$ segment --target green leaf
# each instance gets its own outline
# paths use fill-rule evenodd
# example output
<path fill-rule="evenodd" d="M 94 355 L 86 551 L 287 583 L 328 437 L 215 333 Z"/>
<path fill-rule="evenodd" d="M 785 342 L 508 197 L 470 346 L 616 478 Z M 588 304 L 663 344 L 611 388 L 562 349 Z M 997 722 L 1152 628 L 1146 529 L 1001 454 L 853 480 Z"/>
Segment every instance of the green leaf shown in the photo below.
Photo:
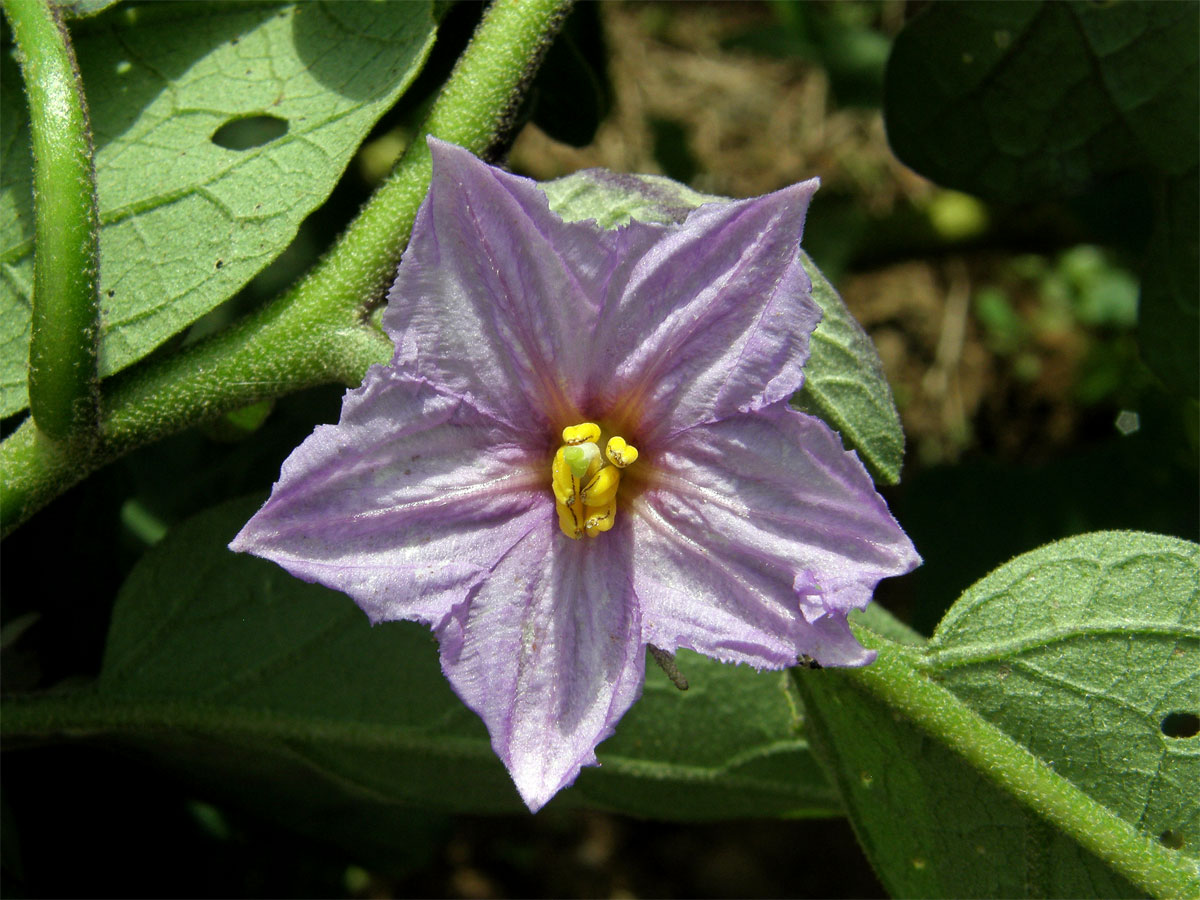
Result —
<path fill-rule="evenodd" d="M 69 18 L 84 18 L 96 15 L 117 4 L 121 0 L 51 0 L 51 4 L 59 9 L 63 16 Z"/>
<path fill-rule="evenodd" d="M 594 220 L 600 227 L 612 229 L 633 219 L 654 224 L 674 224 L 683 221 L 691 210 L 707 202 L 725 202 L 728 198 L 698 192 L 681 183 L 662 176 L 617 173 L 602 169 L 588 169 L 539 185 L 548 197 L 550 208 L 566 221 Z"/>
<path fill-rule="evenodd" d="M 807 711 L 807 731 L 815 753 L 826 762 L 865 852 L 882 884 L 893 897 L 1138 897 L 1139 891 L 1078 845 L 1042 822 L 950 749 L 895 712 L 892 707 L 854 686 L 838 671 L 800 672 L 795 676 Z"/>
<path fill-rule="evenodd" d="M 101 224 L 102 376 L 132 364 L 235 293 L 288 246 L 303 219 L 327 197 L 367 131 L 416 76 L 433 42 L 434 27 L 428 4 L 307 3 L 295 6 L 172 3 L 117 8 L 76 24 L 75 45 L 89 105 L 95 145 Z M 25 407 L 33 228 L 28 125 L 16 67 L 5 53 L 0 91 L 3 183 L 0 187 L 0 416 Z"/>
<path fill-rule="evenodd" d="M 1138 337 L 1144 360 L 1174 391 L 1194 397 L 1200 393 L 1200 343 L 1196 340 L 1200 329 L 1200 237 L 1200 179 L 1196 168 L 1183 176 L 1164 180 L 1156 200 L 1156 223 L 1147 253 L 1139 307 Z"/>
<path fill-rule="evenodd" d="M 905 447 L 904 434 L 890 388 L 873 342 L 850 312 L 841 297 L 808 256 L 803 254 L 802 259 L 813 285 L 813 297 L 825 313 L 812 338 L 810 357 L 805 369 L 807 381 L 793 402 L 800 408 L 825 420 L 858 452 L 877 480 L 887 484 L 899 483 Z"/>
<path fill-rule="evenodd" d="M 1176 176 L 1195 165 L 1197 107 L 1198 5 L 1189 3 L 934 3 L 915 16 L 895 40 L 886 75 L 884 111 L 892 150 L 908 165 L 941 184 L 997 200 L 1018 201 L 1079 193 L 1095 179 L 1133 168 L 1154 167 Z"/>
<path fill-rule="evenodd" d="M 805 384 L 794 400 L 798 407 L 827 421 L 857 451 L 878 480 L 891 485 L 899 482 L 904 450 L 904 437 L 897 410 L 876 349 L 835 290 L 803 250 L 802 262 L 813 283 L 813 297 L 825 314 L 812 339 Z M 605 228 L 614 228 L 632 219 L 661 224 L 681 222 L 691 210 L 705 203 L 727 199 L 703 194 L 662 176 L 628 175 L 593 169 L 542 184 L 553 210 L 568 221 L 592 219 Z"/>
<path fill-rule="evenodd" d="M 675 660 L 691 686 L 685 693 L 678 690 L 648 657 L 644 696 L 621 721 L 614 736 L 599 747 L 600 769 L 585 769 L 569 795 L 621 813 L 661 819 L 685 820 L 842 815 L 836 794 L 812 756 L 803 732 L 804 715 L 786 672 L 757 672 L 746 667 L 726 665 L 682 649 Z"/>
<path fill-rule="evenodd" d="M 388 808 L 419 806 L 471 812 L 519 811 L 524 808 L 489 742 L 483 723 L 455 697 L 440 671 L 435 643 L 426 627 L 394 622 L 372 628 L 360 610 L 344 595 L 298 581 L 273 564 L 228 552 L 225 545 L 258 505 L 242 500 L 215 508 L 181 525 L 142 558 L 118 597 L 100 679 L 93 690 L 63 697 L 18 700 L 3 710 L 6 740 L 62 734 L 103 739 L 154 759 L 196 782 L 221 787 L 247 805 L 287 805 L 290 816 L 312 822 L 332 809 L 358 809 L 378 822 Z M 627 812 L 686 820 L 737 816 L 836 815 L 836 798 L 808 752 L 785 672 L 765 675 L 685 653 L 679 660 L 693 687 L 682 694 L 655 668 L 648 672 L 644 696 L 600 750 L 601 768 L 588 770 L 556 803 L 584 802 Z"/>
<path fill-rule="evenodd" d="M 1057 542 L 1012 560 L 966 591 L 913 661 L 941 690 L 945 705 L 964 705 L 1026 747 L 1054 771 L 1145 836 L 1147 845 L 1164 844 L 1195 860 L 1200 857 L 1200 756 L 1195 751 L 1195 718 L 1200 709 L 1200 546 L 1177 539 L 1129 532 L 1102 532 Z M 796 680 L 808 712 L 807 732 L 819 757 L 827 762 L 866 851 L 886 887 L 896 896 L 1137 896 L 1140 892 L 1101 860 L 996 786 L 995 774 L 969 765 L 953 747 L 933 739 L 845 672 L 798 673 Z M 1111 826 L 1089 819 L 1083 826 L 1094 831 Z"/>
<path fill-rule="evenodd" d="M 946 616 L 927 645 L 927 666 L 937 679 L 1063 775 L 1147 835 L 1200 859 L 1200 737 L 1177 738 L 1164 735 L 1164 722 L 1171 713 L 1200 716 L 1200 546 L 1179 539 L 1132 532 L 1099 532 L 1054 543 L 1012 560 L 967 590 Z"/>
<path fill-rule="evenodd" d="M 578 147 L 584 147 L 593 141 L 598 128 L 611 109 L 613 92 L 607 71 L 608 54 L 597 5 L 579 4 L 572 9 L 555 41 L 548 50 L 531 88 L 530 101 L 532 106 L 531 119 L 541 130 L 554 139 Z"/>
<path fill-rule="evenodd" d="M 899 644 L 916 647 L 923 646 L 928 639 L 890 612 L 878 602 L 872 602 L 865 610 L 852 610 L 847 619 L 852 623 L 869 629 L 878 635 Z"/>

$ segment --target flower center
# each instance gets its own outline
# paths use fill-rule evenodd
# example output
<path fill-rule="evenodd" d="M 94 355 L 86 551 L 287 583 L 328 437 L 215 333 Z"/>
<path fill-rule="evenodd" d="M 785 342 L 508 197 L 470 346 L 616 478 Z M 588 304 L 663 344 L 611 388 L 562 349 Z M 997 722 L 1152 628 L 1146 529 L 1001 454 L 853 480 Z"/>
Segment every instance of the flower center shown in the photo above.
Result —
<path fill-rule="evenodd" d="M 609 437 L 602 456 L 599 446 L 602 432 L 597 424 L 588 422 L 565 428 L 562 433 L 564 444 L 556 453 L 552 465 L 552 485 L 560 528 L 569 538 L 593 537 L 612 528 L 616 512 L 616 496 L 620 481 L 621 470 L 635 462 L 639 452 L 619 436 Z"/>

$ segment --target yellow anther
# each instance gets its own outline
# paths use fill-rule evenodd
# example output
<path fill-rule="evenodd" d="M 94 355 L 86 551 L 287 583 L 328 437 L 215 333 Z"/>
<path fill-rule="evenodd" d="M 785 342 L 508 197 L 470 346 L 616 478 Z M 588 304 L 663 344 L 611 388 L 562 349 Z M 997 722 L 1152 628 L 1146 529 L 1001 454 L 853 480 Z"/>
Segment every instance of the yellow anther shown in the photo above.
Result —
<path fill-rule="evenodd" d="M 619 437 L 611 437 L 602 456 L 598 445 L 602 431 L 595 423 L 582 423 L 563 429 L 564 446 L 558 448 L 552 463 L 552 487 L 560 529 L 571 539 L 580 539 L 585 535 L 593 537 L 612 528 L 615 522 L 617 494 L 621 479 L 621 469 L 637 460 L 637 450 Z"/>
<path fill-rule="evenodd" d="M 560 503 L 556 505 L 559 525 L 564 534 L 573 539 L 581 539 L 584 535 L 585 531 L 584 527 L 576 517 L 572 510 Z"/>
<path fill-rule="evenodd" d="M 561 459 L 561 453 L 556 455 L 552 469 L 552 488 L 556 502 L 564 507 L 574 505 L 574 485 L 568 469 Z"/>
<path fill-rule="evenodd" d="M 605 454 L 609 462 L 620 468 L 624 468 L 637 460 L 638 452 L 634 446 L 630 445 L 622 438 L 617 435 L 608 440 Z"/>
<path fill-rule="evenodd" d="M 562 434 L 563 441 L 568 445 L 575 445 L 598 441 L 601 435 L 600 426 L 590 422 L 564 428 Z"/>
<path fill-rule="evenodd" d="M 606 506 L 615 499 L 620 480 L 620 471 L 612 466 L 606 466 L 598 470 L 584 488 L 581 497 L 586 507 L 599 507 Z"/>
<path fill-rule="evenodd" d="M 610 530 L 615 522 L 616 503 L 615 498 L 603 508 L 588 507 L 588 515 L 585 525 L 586 534 L 590 537 L 594 537 L 599 533 Z"/>

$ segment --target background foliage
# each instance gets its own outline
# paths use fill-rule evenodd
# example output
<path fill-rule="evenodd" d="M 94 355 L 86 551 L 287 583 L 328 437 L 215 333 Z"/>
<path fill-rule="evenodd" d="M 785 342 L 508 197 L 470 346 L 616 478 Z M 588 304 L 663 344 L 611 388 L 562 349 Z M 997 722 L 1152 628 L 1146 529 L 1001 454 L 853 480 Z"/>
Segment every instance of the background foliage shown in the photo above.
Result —
<path fill-rule="evenodd" d="M 1200 560 L 1197 537 L 1197 6 L 1189 3 L 579 5 L 532 80 L 517 59 L 512 92 L 476 102 L 453 92 L 452 68 L 482 18 L 475 4 L 133 4 L 64 4 L 90 110 L 100 217 L 100 357 L 108 415 L 130 421 L 113 463 L 43 508 L 3 543 L 4 888 L 7 893 L 121 895 L 843 895 L 1168 895 L 1200 856 Z M 395 622 L 372 630 L 350 600 L 224 549 L 313 424 L 335 420 L 343 382 L 389 350 L 368 335 L 380 291 L 342 297 L 305 273 L 352 219 L 416 139 L 425 121 L 541 180 L 564 216 L 668 218 L 714 194 L 747 196 L 821 174 L 805 242 L 823 321 L 800 405 L 827 418 L 868 463 L 927 564 L 882 590 L 860 633 L 881 648 L 880 664 L 859 672 L 754 673 L 682 652 L 686 695 L 651 667 L 644 696 L 575 785 L 534 819 L 525 814 L 479 723 L 445 686 L 426 630 Z M 23 446 L 34 232 L 28 113 L 15 56 L 0 59 L 0 400 L 6 448 Z M 362 333 L 311 365 L 273 345 L 190 402 L 177 424 L 154 431 L 137 400 L 180 373 L 204 383 L 203 352 L 256 323 L 311 286 L 339 319 L 309 320 L 291 336 Z M 662 175 L 618 196 L 573 171 L 593 165 Z M 357 285 L 387 273 L 376 260 Z M 53 492 L 100 465 L 98 456 Z M 6 480 L 24 464 L 4 456 Z"/>

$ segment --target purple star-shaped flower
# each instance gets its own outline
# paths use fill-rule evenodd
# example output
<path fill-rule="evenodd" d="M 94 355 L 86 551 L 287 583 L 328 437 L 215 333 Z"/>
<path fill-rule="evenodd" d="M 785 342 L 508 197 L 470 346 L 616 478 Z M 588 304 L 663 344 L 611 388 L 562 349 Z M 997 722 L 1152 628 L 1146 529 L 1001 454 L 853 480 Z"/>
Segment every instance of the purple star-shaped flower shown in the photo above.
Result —
<path fill-rule="evenodd" d="M 689 648 L 724 661 L 775 669 L 793 665 L 805 654 L 825 665 L 863 665 L 872 659 L 847 628 L 847 612 L 867 605 L 880 578 L 908 572 L 920 561 L 860 462 L 822 421 L 789 408 L 788 398 L 801 387 L 810 334 L 821 319 L 797 250 L 815 179 L 759 198 L 702 205 L 678 225 L 629 224 L 615 230 L 559 218 L 535 183 L 489 166 L 454 145 L 432 140 L 433 176 L 382 321 L 397 346 L 391 366 L 373 366 L 360 387 L 347 393 L 338 425 L 319 427 L 285 462 L 271 497 L 229 546 L 351 595 L 374 622 L 403 619 L 428 623 L 438 636 L 443 670 L 459 697 L 481 716 L 525 803 L 535 811 L 576 777 L 642 690 L 646 647 Z"/>

